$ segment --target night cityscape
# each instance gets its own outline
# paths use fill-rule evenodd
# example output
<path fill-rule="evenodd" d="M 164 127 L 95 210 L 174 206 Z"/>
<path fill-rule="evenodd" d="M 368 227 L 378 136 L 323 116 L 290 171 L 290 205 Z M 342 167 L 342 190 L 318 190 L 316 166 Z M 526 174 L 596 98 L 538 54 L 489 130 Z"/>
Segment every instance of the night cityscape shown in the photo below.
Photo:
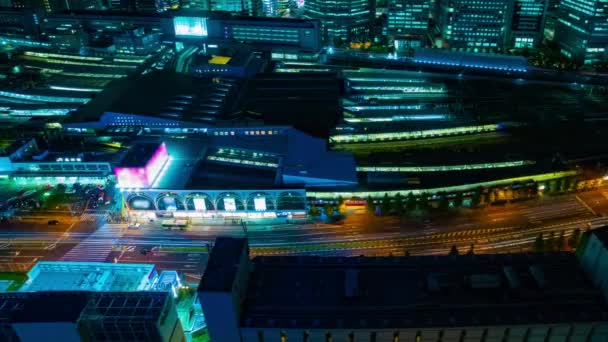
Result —
<path fill-rule="evenodd" d="M 157 342 L 608 342 L 608 0 L 0 0 L 0 342 Z"/>

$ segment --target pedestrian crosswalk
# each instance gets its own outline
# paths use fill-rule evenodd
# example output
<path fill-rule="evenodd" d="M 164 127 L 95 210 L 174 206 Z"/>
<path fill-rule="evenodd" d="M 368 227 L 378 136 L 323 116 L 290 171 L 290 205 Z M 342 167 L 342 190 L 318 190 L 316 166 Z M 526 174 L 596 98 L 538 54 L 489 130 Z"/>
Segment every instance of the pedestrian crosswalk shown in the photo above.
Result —
<path fill-rule="evenodd" d="M 63 261 L 85 261 L 102 262 L 106 260 L 112 251 L 112 246 L 116 240 L 121 238 L 123 234 L 124 228 L 124 224 L 105 224 L 73 248 L 60 259 Z"/>
<path fill-rule="evenodd" d="M 103 218 L 107 217 L 107 213 L 99 212 L 97 212 L 85 211 L 79 218 L 81 222 L 95 222 L 100 219 Z"/>

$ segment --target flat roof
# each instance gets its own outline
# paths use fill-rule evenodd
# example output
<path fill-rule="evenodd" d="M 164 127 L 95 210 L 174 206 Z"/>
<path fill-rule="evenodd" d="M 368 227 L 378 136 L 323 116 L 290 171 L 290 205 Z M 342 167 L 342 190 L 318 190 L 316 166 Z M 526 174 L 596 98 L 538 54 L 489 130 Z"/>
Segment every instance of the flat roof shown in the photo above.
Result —
<path fill-rule="evenodd" d="M 208 261 L 205 271 L 198 288 L 198 292 L 215 292 L 230 291 L 233 285 L 238 269 L 240 260 L 247 247 L 247 239 L 243 238 L 222 237 L 218 237 L 215 241 L 212 252 Z"/>
<path fill-rule="evenodd" d="M 214 81 L 210 79 L 198 78 L 170 71 L 155 71 L 136 78 L 125 79 L 113 82 L 88 103 L 72 114 L 66 121 L 69 122 L 98 121 L 104 113 L 130 114 L 172 120 L 208 123 L 210 118 L 209 107 L 217 108 L 217 114 L 213 114 L 212 117 L 222 114 L 225 108 L 229 108 L 237 98 L 231 95 L 238 86 L 236 82 L 230 81 Z"/>
<path fill-rule="evenodd" d="M 349 257 L 317 257 L 311 256 L 257 257 L 253 259 L 254 266 L 250 278 L 242 319 L 242 327 L 269 328 L 391 328 L 449 326 L 505 325 L 589 321 L 603 321 L 608 319 L 608 308 L 601 294 L 585 276 L 575 255 L 570 253 L 551 253 L 546 255 L 531 254 L 474 255 L 470 256 Z"/>
<path fill-rule="evenodd" d="M 217 64 L 224 65 L 229 63 L 232 58 L 227 56 L 214 56 L 207 62 L 210 64 Z"/>
<path fill-rule="evenodd" d="M 85 291 L 89 290 L 102 291 L 133 291 L 142 290 L 142 284 L 145 284 L 144 280 L 149 278 L 156 267 L 152 264 L 124 264 L 89 262 L 38 262 L 28 273 L 29 278 L 19 291 Z"/>

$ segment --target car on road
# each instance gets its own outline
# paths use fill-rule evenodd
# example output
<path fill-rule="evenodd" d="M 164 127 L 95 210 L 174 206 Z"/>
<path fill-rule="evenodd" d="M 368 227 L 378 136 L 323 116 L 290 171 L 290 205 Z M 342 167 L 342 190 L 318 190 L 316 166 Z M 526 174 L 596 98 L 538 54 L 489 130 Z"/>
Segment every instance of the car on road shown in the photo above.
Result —
<path fill-rule="evenodd" d="M 48 225 L 56 225 L 60 222 L 57 220 L 49 220 L 48 223 Z"/>
<path fill-rule="evenodd" d="M 128 225 L 128 229 L 138 229 L 140 228 L 140 224 L 138 223 L 132 223 Z"/>
<path fill-rule="evenodd" d="M 148 254 L 149 252 L 149 250 L 144 248 L 145 249 L 141 249 L 140 252 L 140 254 L 144 255 L 144 256 Z"/>

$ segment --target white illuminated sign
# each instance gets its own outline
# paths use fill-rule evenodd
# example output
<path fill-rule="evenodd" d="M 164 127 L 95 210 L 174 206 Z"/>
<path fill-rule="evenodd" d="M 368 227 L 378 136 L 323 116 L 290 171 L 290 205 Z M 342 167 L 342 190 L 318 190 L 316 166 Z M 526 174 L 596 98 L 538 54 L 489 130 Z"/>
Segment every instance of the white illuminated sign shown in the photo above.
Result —
<path fill-rule="evenodd" d="M 150 201 L 146 200 L 133 200 L 132 203 L 133 208 L 138 209 L 149 209 L 151 204 Z"/>
<path fill-rule="evenodd" d="M 175 35 L 178 37 L 205 37 L 208 35 L 206 18 L 198 17 L 174 17 L 174 25 Z"/>
<path fill-rule="evenodd" d="M 206 208 L 205 199 L 203 198 L 194 198 L 193 201 L 194 206 L 195 210 L 199 211 L 203 211 L 207 210 Z"/>
<path fill-rule="evenodd" d="M 235 199 L 233 198 L 224 198 L 223 201 L 225 210 L 228 211 L 236 211 L 236 206 Z"/>
<path fill-rule="evenodd" d="M 256 211 L 266 211 L 267 209 L 266 205 L 266 201 L 265 197 L 257 197 L 255 198 L 254 199 L 254 206 Z"/>

